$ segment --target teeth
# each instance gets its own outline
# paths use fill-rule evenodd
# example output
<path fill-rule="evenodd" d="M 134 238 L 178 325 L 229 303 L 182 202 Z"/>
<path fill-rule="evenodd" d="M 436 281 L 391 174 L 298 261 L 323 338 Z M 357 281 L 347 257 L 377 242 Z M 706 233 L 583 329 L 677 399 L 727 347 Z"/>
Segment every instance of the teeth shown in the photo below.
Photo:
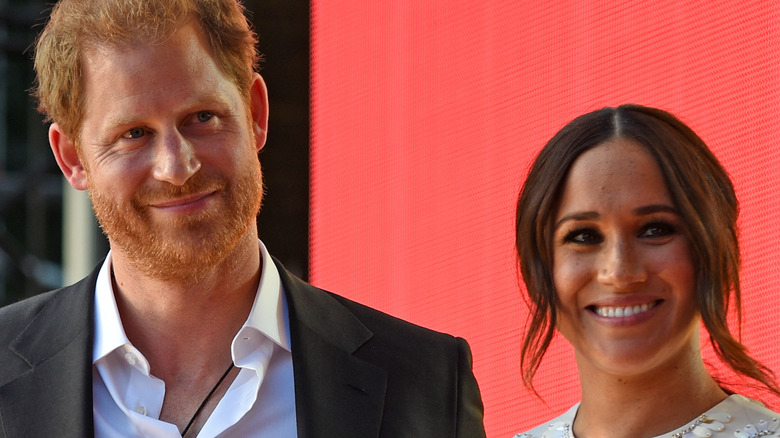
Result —
<path fill-rule="evenodd" d="M 596 307 L 595 311 L 599 316 L 613 318 L 626 317 L 645 312 L 654 307 L 656 303 L 652 303 L 646 304 L 632 306 L 618 307 Z"/>

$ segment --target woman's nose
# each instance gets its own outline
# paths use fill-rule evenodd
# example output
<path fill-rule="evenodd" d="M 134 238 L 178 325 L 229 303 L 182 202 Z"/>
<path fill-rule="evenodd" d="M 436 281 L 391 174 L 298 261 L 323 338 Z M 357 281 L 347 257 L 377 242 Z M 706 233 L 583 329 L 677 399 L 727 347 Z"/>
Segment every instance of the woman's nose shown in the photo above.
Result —
<path fill-rule="evenodd" d="M 598 280 L 603 284 L 611 286 L 619 290 L 630 290 L 640 284 L 647 280 L 647 272 L 638 252 L 627 239 L 620 238 L 615 240 L 605 248 L 598 271 Z"/>

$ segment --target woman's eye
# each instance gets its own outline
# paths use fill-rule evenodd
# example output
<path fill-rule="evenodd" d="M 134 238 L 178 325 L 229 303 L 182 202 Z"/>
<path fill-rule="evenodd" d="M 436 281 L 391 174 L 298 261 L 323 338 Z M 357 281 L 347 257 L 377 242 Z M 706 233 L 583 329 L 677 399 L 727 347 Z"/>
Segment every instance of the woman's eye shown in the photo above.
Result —
<path fill-rule="evenodd" d="M 655 238 L 664 237 L 674 234 L 677 231 L 673 225 L 665 223 L 651 223 L 642 228 L 639 235 L 641 237 Z"/>
<path fill-rule="evenodd" d="M 208 121 L 213 117 L 213 113 L 209 111 L 201 111 L 197 113 L 197 120 L 200 122 L 206 122 Z"/>
<path fill-rule="evenodd" d="M 595 230 L 591 229 L 579 229 L 568 232 L 564 238 L 564 243 L 572 243 L 584 245 L 595 245 L 601 243 L 603 239 L 600 233 Z"/>
<path fill-rule="evenodd" d="M 131 139 L 135 139 L 143 137 L 146 133 L 146 132 L 143 128 L 137 127 L 136 128 L 132 128 L 126 132 L 123 136 L 125 138 Z"/>

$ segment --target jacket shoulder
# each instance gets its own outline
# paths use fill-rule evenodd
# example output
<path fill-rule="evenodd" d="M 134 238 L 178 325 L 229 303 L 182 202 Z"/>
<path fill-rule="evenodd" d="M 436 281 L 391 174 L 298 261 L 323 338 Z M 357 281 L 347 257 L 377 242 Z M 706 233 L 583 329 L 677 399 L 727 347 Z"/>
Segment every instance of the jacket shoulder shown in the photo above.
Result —
<path fill-rule="evenodd" d="M 477 382 L 473 373 L 470 347 L 464 339 L 425 328 L 331 292 L 315 287 L 295 277 L 278 265 L 290 308 L 294 364 L 296 359 L 296 341 L 311 346 L 311 335 L 323 341 L 317 345 L 325 348 L 304 349 L 307 353 L 316 352 L 321 355 L 312 362 L 298 349 L 299 371 L 309 362 L 313 364 L 311 368 L 322 368 L 323 357 L 331 356 L 331 365 L 354 361 L 370 366 L 383 376 L 383 401 L 385 408 L 382 424 L 382 436 L 413 436 L 484 437 L 483 408 Z M 296 336 L 292 320 L 307 328 L 308 341 L 302 336 Z M 349 353 L 349 360 L 341 354 Z"/>
<path fill-rule="evenodd" d="M 46 356 L 35 354 L 47 349 L 37 347 L 43 345 L 65 345 L 91 329 L 94 288 L 96 273 L 93 274 L 73 285 L 42 293 L 0 308 L 0 363 L 4 364 L 1 375 L 7 372 L 11 374 L 45 360 Z M 0 375 L 0 381 L 5 379 Z"/>
<path fill-rule="evenodd" d="M 430 329 L 405 320 L 368 306 L 357 302 L 332 292 L 324 291 L 329 295 L 350 311 L 354 315 L 373 332 L 377 336 L 381 336 L 386 333 L 390 339 L 396 339 L 406 344 L 410 342 L 407 336 L 411 336 L 417 341 L 436 343 L 443 343 L 450 346 L 456 346 L 456 337 L 449 334 Z M 417 345 L 416 349 L 423 346 Z"/>
<path fill-rule="evenodd" d="M 300 297 L 305 296 L 307 304 L 318 303 L 311 309 L 317 309 L 318 313 L 310 316 L 330 318 L 327 314 L 337 310 L 344 310 L 361 325 L 366 329 L 371 332 L 372 342 L 382 342 L 397 343 L 402 346 L 406 346 L 416 351 L 424 351 L 426 347 L 438 345 L 434 350 L 426 350 L 430 355 L 443 346 L 453 352 L 458 343 L 457 338 L 451 335 L 426 328 L 355 301 L 333 292 L 319 288 L 296 277 L 287 271 L 278 263 L 283 284 L 288 288 L 297 291 L 294 295 Z M 327 323 L 334 323 L 332 319 Z"/>
<path fill-rule="evenodd" d="M 40 313 L 43 308 L 47 307 L 57 294 L 62 293 L 63 289 L 58 289 L 39 294 L 5 306 L 0 309 L 0 345 L 6 346 Z"/>

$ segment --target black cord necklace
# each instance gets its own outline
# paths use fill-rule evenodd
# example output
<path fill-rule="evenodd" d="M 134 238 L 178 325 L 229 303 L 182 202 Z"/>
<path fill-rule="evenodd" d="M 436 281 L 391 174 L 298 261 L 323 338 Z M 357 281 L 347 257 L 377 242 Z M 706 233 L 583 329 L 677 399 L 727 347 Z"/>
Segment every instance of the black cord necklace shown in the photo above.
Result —
<path fill-rule="evenodd" d="M 213 394 L 222 383 L 234 366 L 233 362 L 231 361 L 230 365 L 214 386 L 212 388 L 208 394 L 203 400 L 191 418 L 181 434 L 182 437 L 184 437 L 203 408 L 207 402 Z"/>

